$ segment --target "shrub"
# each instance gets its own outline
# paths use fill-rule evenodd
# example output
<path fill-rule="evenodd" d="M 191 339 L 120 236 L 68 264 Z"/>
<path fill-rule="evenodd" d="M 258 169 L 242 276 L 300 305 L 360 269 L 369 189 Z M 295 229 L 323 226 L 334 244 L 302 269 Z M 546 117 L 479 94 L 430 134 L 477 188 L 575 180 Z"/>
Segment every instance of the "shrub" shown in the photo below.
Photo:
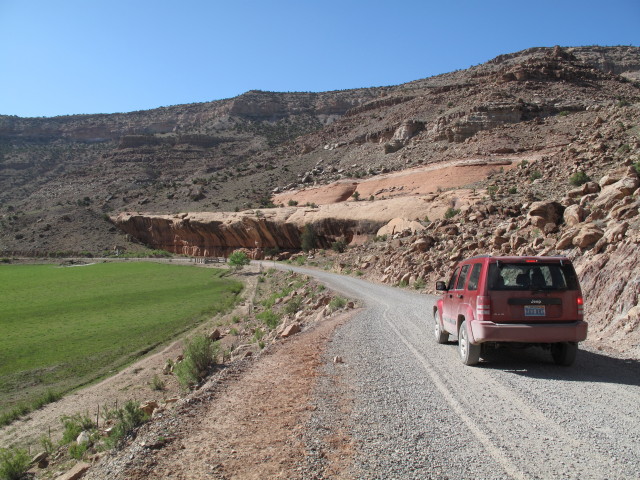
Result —
<path fill-rule="evenodd" d="M 229 265 L 233 267 L 237 271 L 241 269 L 246 265 L 250 264 L 250 260 L 246 253 L 241 251 L 235 251 L 229 256 L 228 261 Z"/>
<path fill-rule="evenodd" d="M 533 170 L 530 175 L 530 179 L 532 182 L 538 179 L 542 178 L 542 174 L 540 171 L 536 170 Z"/>
<path fill-rule="evenodd" d="M 577 172 L 576 172 L 572 175 L 571 176 L 569 180 L 571 184 L 575 186 L 579 186 L 584 184 L 590 181 L 590 177 L 584 172 L 583 171 L 579 171 Z"/>
<path fill-rule="evenodd" d="M 492 185 L 487 187 L 487 192 L 489 195 L 491 199 L 495 199 L 495 196 L 498 190 L 498 187 L 494 185 Z"/>
<path fill-rule="evenodd" d="M 306 252 L 315 249 L 317 246 L 317 237 L 314 229 L 311 224 L 305 224 L 301 237 L 301 248 Z"/>
<path fill-rule="evenodd" d="M 297 206 L 298 204 L 298 202 L 292 199 L 291 198 L 288 202 L 288 206 Z"/>
<path fill-rule="evenodd" d="M 284 308 L 284 312 L 288 314 L 294 314 L 300 310 L 302 305 L 302 296 L 298 295 L 296 295 L 288 302 L 287 303 Z"/>
<path fill-rule="evenodd" d="M 302 255 L 295 258 L 294 263 L 295 263 L 299 266 L 301 266 L 305 264 L 306 262 L 306 258 Z"/>
<path fill-rule="evenodd" d="M 23 477 L 23 476 L 28 470 L 30 463 L 30 458 L 28 452 L 23 449 L 10 450 L 8 449 L 0 449 L 0 478 L 4 480 L 17 480 Z"/>
<path fill-rule="evenodd" d="M 75 441 L 80 433 L 84 431 L 89 431 L 95 429 L 95 423 L 86 415 L 77 414 L 70 416 L 64 416 L 60 418 L 64 428 L 62 439 L 62 444 L 67 444 Z"/>
<path fill-rule="evenodd" d="M 183 354 L 185 359 L 177 365 L 174 370 L 180 384 L 185 388 L 190 387 L 195 385 L 207 375 L 209 368 L 215 361 L 219 346 L 218 342 L 214 342 L 204 335 L 198 335 L 187 341 Z"/>
<path fill-rule="evenodd" d="M 79 444 L 75 443 L 71 443 L 68 449 L 69 455 L 73 458 L 77 460 L 81 460 L 89 447 L 88 443 L 83 443 Z"/>
<path fill-rule="evenodd" d="M 347 246 L 345 241 L 341 239 L 334 242 L 332 242 L 331 247 L 332 250 L 339 253 L 343 253 L 346 249 Z"/>
<path fill-rule="evenodd" d="M 513 187 L 510 187 L 508 191 L 509 193 L 509 194 L 513 195 L 517 193 L 517 187 L 515 186 L 511 186 Z"/>
<path fill-rule="evenodd" d="M 453 207 L 449 207 L 445 213 L 444 216 L 445 219 L 449 219 L 454 217 L 455 216 L 460 213 L 460 210 L 458 209 L 454 209 Z"/>
<path fill-rule="evenodd" d="M 163 391 L 165 388 L 165 382 L 156 374 L 155 374 L 152 380 L 151 385 L 152 389 L 156 391 Z"/>
<path fill-rule="evenodd" d="M 425 280 L 423 278 L 419 278 L 415 281 L 414 286 L 414 287 L 416 290 L 420 290 L 424 288 L 425 288 L 426 284 Z"/>
<path fill-rule="evenodd" d="M 329 303 L 329 306 L 332 312 L 342 308 L 346 305 L 347 301 L 345 298 L 337 296 L 332 299 Z"/>
<path fill-rule="evenodd" d="M 565 110 L 566 111 L 561 111 L 557 114 L 560 116 L 568 116 L 570 112 Z"/>
<path fill-rule="evenodd" d="M 274 312 L 270 308 L 262 312 L 255 317 L 260 320 L 266 324 L 270 329 L 276 328 L 280 322 L 280 317 Z"/>
<path fill-rule="evenodd" d="M 111 411 L 107 414 L 108 418 L 115 419 L 116 424 L 112 429 L 106 442 L 108 446 L 115 447 L 121 444 L 123 440 L 135 432 L 137 428 L 145 423 L 149 418 L 134 400 L 129 400 L 122 408 Z"/>
<path fill-rule="evenodd" d="M 387 236 L 385 233 L 384 235 L 378 236 L 379 235 L 374 236 L 373 241 L 376 242 L 381 242 L 386 241 L 388 237 Z"/>
<path fill-rule="evenodd" d="M 352 198 L 356 201 L 358 201 L 360 197 L 360 193 L 358 191 L 354 191 L 353 195 L 352 193 Z"/>
<path fill-rule="evenodd" d="M 633 167 L 634 167 L 637 174 L 640 175 L 640 161 L 633 163 Z"/>
<path fill-rule="evenodd" d="M 253 336 L 256 341 L 261 341 L 261 340 L 264 336 L 264 332 L 262 329 L 258 328 L 254 331 L 254 335 Z"/>

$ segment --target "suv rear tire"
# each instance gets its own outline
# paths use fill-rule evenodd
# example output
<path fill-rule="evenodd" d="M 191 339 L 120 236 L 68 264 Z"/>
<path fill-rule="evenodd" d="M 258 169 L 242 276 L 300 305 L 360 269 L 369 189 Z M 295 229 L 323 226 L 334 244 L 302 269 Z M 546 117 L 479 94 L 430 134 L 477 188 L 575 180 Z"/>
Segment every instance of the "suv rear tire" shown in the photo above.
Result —
<path fill-rule="evenodd" d="M 475 365 L 479 362 L 481 347 L 481 345 L 475 345 L 470 343 L 469 341 L 466 321 L 463 321 L 459 328 L 458 337 L 458 348 L 462 362 L 466 365 Z"/>
<path fill-rule="evenodd" d="M 438 316 L 438 312 L 436 308 L 433 315 L 434 325 L 434 331 L 436 342 L 439 344 L 447 344 L 449 337 L 449 333 L 445 331 L 441 328 L 440 322 Z"/>
<path fill-rule="evenodd" d="M 564 342 L 552 344 L 551 349 L 551 353 L 554 361 L 557 365 L 566 366 L 570 366 L 574 363 L 576 356 L 578 348 L 578 344 L 571 342 Z"/>

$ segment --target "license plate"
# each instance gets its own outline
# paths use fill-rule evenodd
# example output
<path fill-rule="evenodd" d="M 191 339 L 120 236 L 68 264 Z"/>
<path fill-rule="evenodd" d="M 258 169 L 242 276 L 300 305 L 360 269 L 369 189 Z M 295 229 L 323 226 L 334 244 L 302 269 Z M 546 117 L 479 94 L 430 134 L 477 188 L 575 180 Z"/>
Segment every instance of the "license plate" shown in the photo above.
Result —
<path fill-rule="evenodd" d="M 524 312 L 525 316 L 545 316 L 545 306 L 524 306 Z"/>

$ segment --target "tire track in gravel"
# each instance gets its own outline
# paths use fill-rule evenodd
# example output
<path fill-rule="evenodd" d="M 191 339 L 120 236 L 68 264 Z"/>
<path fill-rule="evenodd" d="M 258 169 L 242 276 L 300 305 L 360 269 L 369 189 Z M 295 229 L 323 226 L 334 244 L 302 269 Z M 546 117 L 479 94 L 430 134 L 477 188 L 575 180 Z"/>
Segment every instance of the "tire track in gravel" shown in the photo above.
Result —
<path fill-rule="evenodd" d="M 336 332 L 330 354 L 341 355 L 348 360 L 345 368 L 330 367 L 332 374 L 344 376 L 343 383 L 351 384 L 355 402 L 350 418 L 352 434 L 359 446 L 357 478 L 527 478 L 636 479 L 640 470 L 640 421 L 636 407 L 640 402 L 640 364 L 636 361 L 620 360 L 582 349 L 573 368 L 562 368 L 551 364 L 549 353 L 534 349 L 492 353 L 477 367 L 466 367 L 460 363 L 455 345 L 438 345 L 432 337 L 430 312 L 435 298 L 324 272 L 301 269 L 348 296 L 361 299 L 368 308 Z"/>

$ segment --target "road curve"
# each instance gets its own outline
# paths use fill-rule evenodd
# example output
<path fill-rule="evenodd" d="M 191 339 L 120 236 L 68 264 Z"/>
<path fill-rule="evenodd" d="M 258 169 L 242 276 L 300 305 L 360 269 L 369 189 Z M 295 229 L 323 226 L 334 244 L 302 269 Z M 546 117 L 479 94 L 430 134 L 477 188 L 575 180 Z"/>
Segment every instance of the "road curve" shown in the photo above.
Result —
<path fill-rule="evenodd" d="M 320 382 L 316 395 L 318 407 L 311 425 L 310 450 L 317 453 L 318 463 L 332 447 L 325 438 L 330 430 L 346 432 L 353 442 L 355 463 L 349 476 L 365 479 L 630 479 L 640 479 L 640 363 L 633 360 L 622 360 L 580 349 L 575 365 L 567 368 L 554 365 L 549 354 L 537 349 L 496 351 L 490 354 L 476 367 L 463 366 L 458 357 L 456 342 L 439 346 L 432 335 L 431 312 L 435 297 L 375 284 L 358 279 L 316 270 L 281 265 L 277 267 L 312 275 L 346 296 L 359 299 L 366 307 L 359 315 L 336 331 L 326 355 L 326 380 Z M 327 361 L 334 356 L 341 356 L 345 363 Z"/>

